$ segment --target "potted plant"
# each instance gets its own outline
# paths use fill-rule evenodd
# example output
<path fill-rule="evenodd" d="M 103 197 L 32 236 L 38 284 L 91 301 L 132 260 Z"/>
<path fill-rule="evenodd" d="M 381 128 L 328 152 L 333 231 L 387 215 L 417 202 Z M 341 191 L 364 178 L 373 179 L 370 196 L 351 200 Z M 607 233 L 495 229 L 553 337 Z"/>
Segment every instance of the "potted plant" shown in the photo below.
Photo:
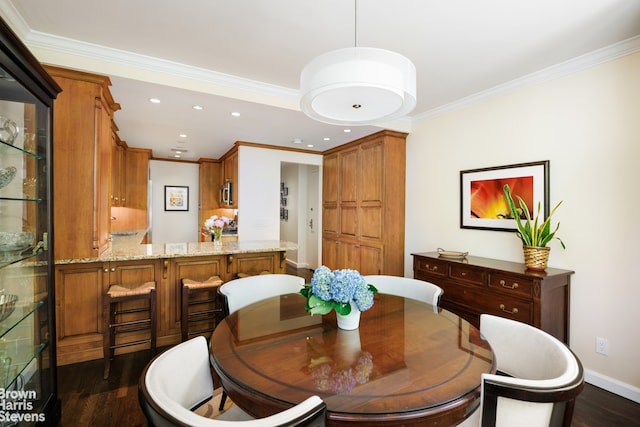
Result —
<path fill-rule="evenodd" d="M 548 216 L 543 219 L 541 211 L 541 203 L 538 203 L 537 210 L 533 218 L 532 218 L 528 207 L 523 199 L 516 195 L 520 207 L 516 207 L 509 186 L 505 185 L 503 189 L 507 200 L 511 215 L 515 220 L 517 228 L 516 232 L 523 244 L 525 264 L 526 267 L 533 270 L 546 270 L 550 249 L 547 245 L 554 238 L 559 241 L 564 250 L 565 244 L 556 234 L 561 223 L 558 223 L 553 231 L 551 225 L 551 218 L 557 209 L 562 203 L 562 200 L 553 208 Z"/>
<path fill-rule="evenodd" d="M 349 269 L 331 271 L 328 267 L 323 265 L 315 270 L 310 283 L 305 285 L 300 292 L 306 299 L 305 309 L 312 314 L 327 314 L 332 310 L 336 311 L 339 328 L 347 330 L 357 329 L 359 323 L 360 312 L 367 310 L 375 303 L 373 299 L 377 289 L 372 285 L 367 283 L 358 271 Z"/>

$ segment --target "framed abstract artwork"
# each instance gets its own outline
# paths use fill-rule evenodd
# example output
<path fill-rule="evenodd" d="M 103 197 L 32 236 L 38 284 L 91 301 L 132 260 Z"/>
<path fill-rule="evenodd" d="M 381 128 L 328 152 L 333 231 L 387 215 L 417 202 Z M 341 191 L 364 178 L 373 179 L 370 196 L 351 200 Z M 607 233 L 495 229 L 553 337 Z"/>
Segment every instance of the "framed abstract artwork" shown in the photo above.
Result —
<path fill-rule="evenodd" d="M 164 186 L 165 198 L 164 211 L 189 211 L 189 186 Z"/>
<path fill-rule="evenodd" d="M 461 228 L 467 228 L 506 231 L 512 231 L 516 229 L 515 221 L 512 217 L 503 190 L 504 186 L 508 184 L 518 206 L 516 195 L 521 197 L 526 203 L 530 210 L 530 216 L 534 216 L 539 206 L 545 217 L 549 214 L 549 160 L 542 161 L 460 171 L 460 189 L 461 203 L 460 224 Z"/>

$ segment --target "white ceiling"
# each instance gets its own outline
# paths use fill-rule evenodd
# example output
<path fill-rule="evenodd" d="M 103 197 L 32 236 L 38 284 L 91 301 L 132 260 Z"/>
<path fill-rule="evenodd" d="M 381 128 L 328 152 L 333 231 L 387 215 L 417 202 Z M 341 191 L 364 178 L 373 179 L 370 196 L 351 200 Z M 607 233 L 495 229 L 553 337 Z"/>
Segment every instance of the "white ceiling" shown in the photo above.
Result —
<path fill-rule="evenodd" d="M 357 46 L 377 47 L 399 52 L 413 61 L 417 68 L 418 104 L 408 118 L 380 126 L 409 131 L 414 120 L 432 115 L 474 98 L 487 96 L 552 69 L 558 72 L 565 63 L 588 65 L 581 57 L 596 62 L 618 50 L 640 49 L 640 0 L 359 0 L 356 31 L 353 0 L 109 0 L 0 0 L 0 13 L 41 61 L 111 75 L 113 97 L 123 108 L 115 114 L 120 137 L 133 147 L 152 148 L 156 157 L 169 157 L 171 147 L 187 147 L 186 159 L 219 158 L 236 140 L 304 148 L 311 143 L 318 152 L 376 131 L 376 127 L 354 127 L 349 135 L 340 127 L 314 122 L 298 110 L 299 73 L 307 62 L 323 52 L 354 45 L 357 31 Z M 193 111 L 192 104 L 205 106 L 204 111 Z M 150 97 L 160 98 L 161 104 L 148 103 Z M 233 110 L 241 113 L 239 119 L 230 115 Z M 179 137 L 180 132 L 189 135 L 184 141 Z M 290 142 L 298 137 L 304 144 Z"/>

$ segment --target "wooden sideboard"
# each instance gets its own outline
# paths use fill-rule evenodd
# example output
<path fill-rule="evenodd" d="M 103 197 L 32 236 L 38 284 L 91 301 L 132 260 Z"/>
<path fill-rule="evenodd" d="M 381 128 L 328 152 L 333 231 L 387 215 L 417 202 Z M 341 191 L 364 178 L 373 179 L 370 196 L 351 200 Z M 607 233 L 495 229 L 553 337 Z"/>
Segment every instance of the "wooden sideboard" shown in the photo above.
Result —
<path fill-rule="evenodd" d="M 413 269 L 415 278 L 436 284 L 444 290 L 441 302 L 441 307 L 459 315 L 479 328 L 480 314 L 487 313 L 523 322 L 544 330 L 565 343 L 569 343 L 570 278 L 574 271 L 548 268 L 543 272 L 527 270 L 524 264 L 494 259 L 470 256 L 460 260 L 443 258 L 436 251 L 426 253 L 413 253 Z"/>

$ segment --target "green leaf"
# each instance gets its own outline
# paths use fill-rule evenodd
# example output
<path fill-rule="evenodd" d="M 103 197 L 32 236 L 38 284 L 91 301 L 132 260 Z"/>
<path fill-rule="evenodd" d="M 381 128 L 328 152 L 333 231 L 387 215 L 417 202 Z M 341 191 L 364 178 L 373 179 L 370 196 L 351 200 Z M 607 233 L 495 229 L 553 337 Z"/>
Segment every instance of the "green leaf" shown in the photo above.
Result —
<path fill-rule="evenodd" d="M 327 314 L 331 311 L 333 307 L 332 308 L 331 302 L 323 300 L 314 295 L 310 295 L 307 300 L 308 310 L 311 314 L 320 314 L 322 315 Z"/>
<path fill-rule="evenodd" d="M 516 222 L 517 229 L 516 233 L 525 246 L 535 246 L 544 247 L 554 238 L 559 240 L 563 248 L 565 248 L 564 242 L 555 235 L 559 227 L 559 222 L 553 232 L 551 232 L 551 218 L 562 202 L 561 200 L 552 210 L 545 220 L 540 224 L 542 217 L 541 203 L 539 202 L 533 219 L 526 204 L 526 203 L 520 196 L 516 196 L 521 210 L 524 214 L 526 220 L 522 220 L 519 209 L 515 206 L 509 186 L 505 185 L 503 188 L 510 210 Z"/>
<path fill-rule="evenodd" d="M 343 315 L 348 315 L 351 311 L 351 305 L 348 303 L 339 303 L 334 301 L 330 301 L 333 303 L 333 308 L 335 309 L 336 313 Z"/>

